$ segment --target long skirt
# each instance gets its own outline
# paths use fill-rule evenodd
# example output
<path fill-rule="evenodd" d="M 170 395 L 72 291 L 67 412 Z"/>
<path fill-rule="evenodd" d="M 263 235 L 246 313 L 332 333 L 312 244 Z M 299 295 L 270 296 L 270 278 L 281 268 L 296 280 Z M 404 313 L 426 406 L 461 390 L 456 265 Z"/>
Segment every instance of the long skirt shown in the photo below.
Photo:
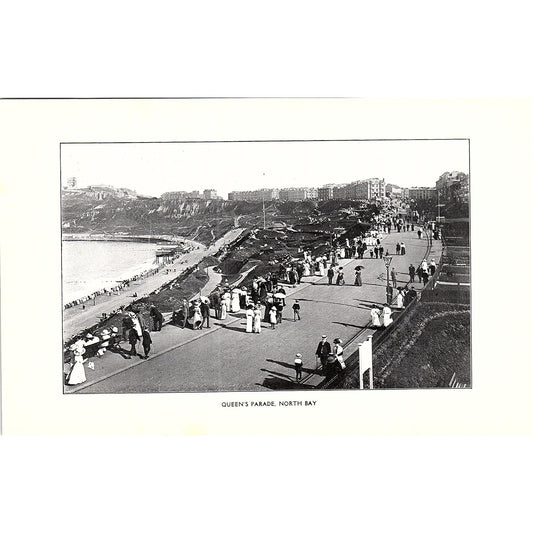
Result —
<path fill-rule="evenodd" d="M 259 315 L 255 315 L 254 318 L 253 327 L 253 331 L 256 333 L 260 333 L 261 331 L 261 316 Z"/>
<path fill-rule="evenodd" d="M 76 362 L 73 367 L 70 373 L 68 380 L 68 385 L 75 385 L 83 383 L 86 381 L 86 376 L 83 363 Z"/>
<path fill-rule="evenodd" d="M 239 295 L 235 295 L 232 297 L 231 304 L 231 312 L 239 312 L 240 310 L 240 300 Z"/>
<path fill-rule="evenodd" d="M 247 316 L 246 319 L 246 331 L 247 333 L 251 333 L 252 331 L 253 320 L 253 316 Z"/>
<path fill-rule="evenodd" d="M 397 297 L 397 307 L 402 308 L 404 307 L 404 299 L 402 294 L 400 292 Z"/>

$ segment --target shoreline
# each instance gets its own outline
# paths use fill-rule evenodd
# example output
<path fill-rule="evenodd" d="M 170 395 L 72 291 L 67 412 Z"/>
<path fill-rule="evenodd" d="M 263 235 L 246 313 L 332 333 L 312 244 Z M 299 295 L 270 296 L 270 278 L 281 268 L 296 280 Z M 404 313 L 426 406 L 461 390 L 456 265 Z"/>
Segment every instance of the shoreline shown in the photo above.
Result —
<path fill-rule="evenodd" d="M 98 239 L 94 240 L 83 239 L 81 240 L 70 240 L 64 241 L 72 243 L 80 242 L 97 243 L 120 243 L 126 245 L 130 244 L 149 245 L 154 247 L 150 256 L 136 264 L 132 264 L 116 273 L 115 279 L 70 279 L 63 282 L 63 309 L 74 307 L 91 301 L 94 297 L 102 294 L 119 292 L 127 287 L 132 281 L 155 274 L 167 265 L 169 261 L 173 262 L 184 254 L 189 252 L 192 247 L 188 246 L 183 243 L 171 245 L 164 248 L 167 252 L 165 258 L 162 262 L 158 262 L 157 248 L 158 244 L 154 242 L 149 243 L 145 241 L 120 241 Z"/>
<path fill-rule="evenodd" d="M 173 278 L 177 277 L 188 268 L 198 263 L 207 256 L 213 255 L 224 245 L 231 243 L 239 237 L 243 230 L 242 228 L 234 228 L 208 247 L 201 243 L 182 238 L 179 239 L 186 244 L 194 244 L 192 248 L 161 267 L 159 271 L 145 277 L 138 277 L 129 287 L 117 294 L 108 293 L 96 297 L 102 301 L 88 305 L 84 311 L 80 304 L 62 309 L 63 321 L 63 341 L 67 342 L 81 332 L 98 324 L 98 318 L 104 312 L 108 314 L 122 305 L 129 305 L 137 298 L 143 297 L 160 288 L 170 281 L 169 276 Z M 166 275 L 166 268 L 177 270 Z M 137 293 L 136 298 L 131 295 L 132 291 Z"/>
<path fill-rule="evenodd" d="M 159 244 L 176 244 L 185 243 L 189 240 L 187 238 L 168 235 L 133 235 L 111 234 L 92 234 L 82 233 L 78 234 L 74 233 L 68 233 L 62 232 L 62 241 L 68 242 L 77 241 L 100 242 L 137 242 Z"/>

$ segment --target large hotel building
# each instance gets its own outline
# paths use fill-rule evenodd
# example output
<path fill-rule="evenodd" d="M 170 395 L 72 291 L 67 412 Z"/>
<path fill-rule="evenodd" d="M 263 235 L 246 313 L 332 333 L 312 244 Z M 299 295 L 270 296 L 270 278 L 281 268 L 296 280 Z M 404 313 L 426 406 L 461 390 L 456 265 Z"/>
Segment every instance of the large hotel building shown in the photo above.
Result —
<path fill-rule="evenodd" d="M 358 199 L 363 200 L 380 199 L 385 198 L 385 179 L 372 178 L 370 179 L 357 181 L 348 184 L 338 185 L 329 184 L 319 188 L 302 187 L 294 188 L 272 189 L 262 189 L 254 191 L 233 191 L 228 194 L 228 200 L 241 200 L 256 201 L 267 200 L 294 201 L 315 200 L 324 201 L 332 199 Z"/>

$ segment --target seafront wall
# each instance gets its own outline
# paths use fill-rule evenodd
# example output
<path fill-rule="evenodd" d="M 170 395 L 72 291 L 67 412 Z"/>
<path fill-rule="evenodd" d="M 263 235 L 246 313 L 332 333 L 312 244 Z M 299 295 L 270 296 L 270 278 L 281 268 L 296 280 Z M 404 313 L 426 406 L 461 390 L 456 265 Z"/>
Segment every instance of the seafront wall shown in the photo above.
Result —
<path fill-rule="evenodd" d="M 98 241 L 121 242 L 136 242 L 161 243 L 168 243 L 173 244 L 186 242 L 183 238 L 166 235 L 127 235 L 105 234 L 80 234 L 62 233 L 62 240 L 67 241 Z"/>

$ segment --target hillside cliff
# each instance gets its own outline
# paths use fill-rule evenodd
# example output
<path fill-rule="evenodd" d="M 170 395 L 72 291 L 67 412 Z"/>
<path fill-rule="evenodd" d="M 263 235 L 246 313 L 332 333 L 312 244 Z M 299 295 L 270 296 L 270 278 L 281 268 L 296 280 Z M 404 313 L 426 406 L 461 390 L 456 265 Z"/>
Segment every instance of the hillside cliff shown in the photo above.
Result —
<path fill-rule="evenodd" d="M 351 201 L 318 203 L 313 201 L 301 202 L 265 202 L 265 213 L 261 202 L 243 202 L 219 200 L 164 200 L 160 198 L 110 198 L 98 199 L 84 196 L 62 195 L 62 224 L 64 233 L 98 233 L 142 235 L 173 235 L 186 237 L 208 244 L 222 236 L 236 224 L 246 228 L 262 227 L 265 222 L 267 226 L 273 225 L 314 224 L 333 213 L 338 214 L 340 210 L 347 217 L 354 215 L 358 203 Z"/>

